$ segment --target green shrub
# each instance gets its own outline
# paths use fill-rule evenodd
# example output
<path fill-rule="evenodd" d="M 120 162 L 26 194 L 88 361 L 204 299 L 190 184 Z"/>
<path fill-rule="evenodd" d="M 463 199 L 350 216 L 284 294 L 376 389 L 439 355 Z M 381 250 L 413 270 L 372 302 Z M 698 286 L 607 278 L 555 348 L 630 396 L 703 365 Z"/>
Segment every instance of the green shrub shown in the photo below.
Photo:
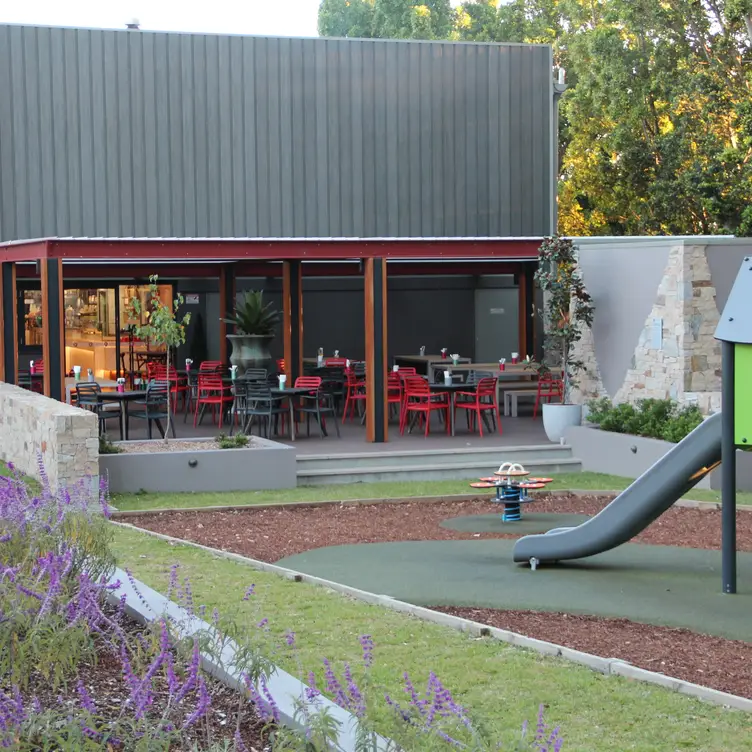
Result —
<path fill-rule="evenodd" d="M 607 431 L 660 439 L 675 443 L 680 441 L 702 422 L 703 418 L 702 414 L 696 405 L 681 407 L 672 399 L 643 399 L 635 405 L 624 403 L 615 405 L 607 398 L 600 398 L 589 403 L 588 421 Z"/>
<path fill-rule="evenodd" d="M 217 443 L 221 449 L 228 449 L 243 448 L 249 445 L 249 436 L 242 434 L 237 434 L 233 436 L 228 436 L 222 433 L 217 436 Z"/>

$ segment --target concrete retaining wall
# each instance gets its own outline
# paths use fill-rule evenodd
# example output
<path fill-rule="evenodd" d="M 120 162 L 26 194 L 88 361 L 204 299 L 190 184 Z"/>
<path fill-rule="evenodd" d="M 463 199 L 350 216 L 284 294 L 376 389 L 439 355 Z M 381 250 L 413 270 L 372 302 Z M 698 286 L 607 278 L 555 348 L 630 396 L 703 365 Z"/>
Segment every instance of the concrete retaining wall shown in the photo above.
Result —
<path fill-rule="evenodd" d="M 566 441 L 571 446 L 574 457 L 581 461 L 583 470 L 604 473 L 629 478 L 637 478 L 665 455 L 675 445 L 665 441 L 626 434 L 615 433 L 588 426 L 575 426 L 567 430 Z M 752 491 L 752 453 L 739 451 L 737 455 L 737 483 L 739 491 Z M 721 485 L 721 474 L 719 468 L 697 484 L 696 488 L 719 490 Z"/>
<path fill-rule="evenodd" d="M 0 459 L 14 464 L 20 472 L 41 481 L 40 459 L 53 491 L 62 486 L 70 486 L 87 477 L 98 480 L 98 420 L 94 414 L 4 382 L 0 382 Z"/>
<path fill-rule="evenodd" d="M 100 474 L 107 479 L 109 490 L 113 493 L 134 493 L 140 491 L 172 493 L 241 491 L 246 490 L 269 490 L 296 487 L 296 449 L 273 441 L 253 436 L 253 448 L 184 450 L 161 452 L 133 452 L 103 455 L 99 459 Z"/>

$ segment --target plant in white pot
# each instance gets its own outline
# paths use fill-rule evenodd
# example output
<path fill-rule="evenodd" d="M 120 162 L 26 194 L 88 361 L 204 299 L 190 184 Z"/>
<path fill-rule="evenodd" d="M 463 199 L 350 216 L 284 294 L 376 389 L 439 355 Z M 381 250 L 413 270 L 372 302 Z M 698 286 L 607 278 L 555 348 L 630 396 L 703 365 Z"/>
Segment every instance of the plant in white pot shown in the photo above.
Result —
<path fill-rule="evenodd" d="M 574 357 L 574 346 L 582 338 L 584 331 L 592 326 L 594 310 L 592 299 L 584 284 L 578 263 L 577 248 L 570 239 L 553 236 L 545 239 L 539 249 L 538 268 L 535 274 L 535 281 L 544 294 L 544 358 L 539 370 L 541 377 L 549 373 L 551 369 L 560 370 L 563 386 L 561 402 L 544 404 L 542 408 L 544 428 L 549 440 L 557 442 L 563 438 L 568 427 L 580 424 L 582 419 L 582 405 L 570 403 L 571 391 L 576 385 L 576 375 L 584 369 L 584 364 Z"/>
<path fill-rule="evenodd" d="M 269 346 L 274 338 L 280 318 L 279 312 L 273 309 L 272 304 L 264 302 L 263 291 L 246 291 L 236 304 L 234 313 L 221 320 L 236 327 L 236 333 L 226 335 L 233 347 L 230 359 L 231 364 L 237 367 L 238 375 L 242 375 L 249 368 L 268 368 L 272 360 L 269 350 Z"/>

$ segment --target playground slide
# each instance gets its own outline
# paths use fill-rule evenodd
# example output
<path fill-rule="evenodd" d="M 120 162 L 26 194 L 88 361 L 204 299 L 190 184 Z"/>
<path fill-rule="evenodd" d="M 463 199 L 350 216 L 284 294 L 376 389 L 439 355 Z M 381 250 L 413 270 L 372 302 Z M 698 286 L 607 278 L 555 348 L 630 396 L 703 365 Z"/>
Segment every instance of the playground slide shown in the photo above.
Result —
<path fill-rule="evenodd" d="M 587 557 L 612 549 L 628 541 L 644 529 L 701 480 L 721 459 L 722 415 L 718 413 L 708 418 L 657 462 L 598 514 L 578 527 L 553 530 L 543 535 L 526 536 L 517 541 L 513 550 L 514 562 L 550 562 Z"/>

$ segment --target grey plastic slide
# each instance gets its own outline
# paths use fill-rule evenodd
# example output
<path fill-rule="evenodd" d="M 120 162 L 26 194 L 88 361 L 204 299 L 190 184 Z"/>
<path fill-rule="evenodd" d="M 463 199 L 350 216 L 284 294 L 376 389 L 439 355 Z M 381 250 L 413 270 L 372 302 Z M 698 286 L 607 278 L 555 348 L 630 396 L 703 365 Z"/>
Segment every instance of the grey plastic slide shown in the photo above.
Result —
<path fill-rule="evenodd" d="M 722 415 L 718 413 L 708 418 L 657 462 L 598 514 L 578 527 L 553 530 L 543 535 L 526 536 L 517 541 L 513 550 L 514 562 L 550 562 L 587 557 L 612 549 L 628 541 L 649 525 L 701 480 L 721 459 Z"/>

